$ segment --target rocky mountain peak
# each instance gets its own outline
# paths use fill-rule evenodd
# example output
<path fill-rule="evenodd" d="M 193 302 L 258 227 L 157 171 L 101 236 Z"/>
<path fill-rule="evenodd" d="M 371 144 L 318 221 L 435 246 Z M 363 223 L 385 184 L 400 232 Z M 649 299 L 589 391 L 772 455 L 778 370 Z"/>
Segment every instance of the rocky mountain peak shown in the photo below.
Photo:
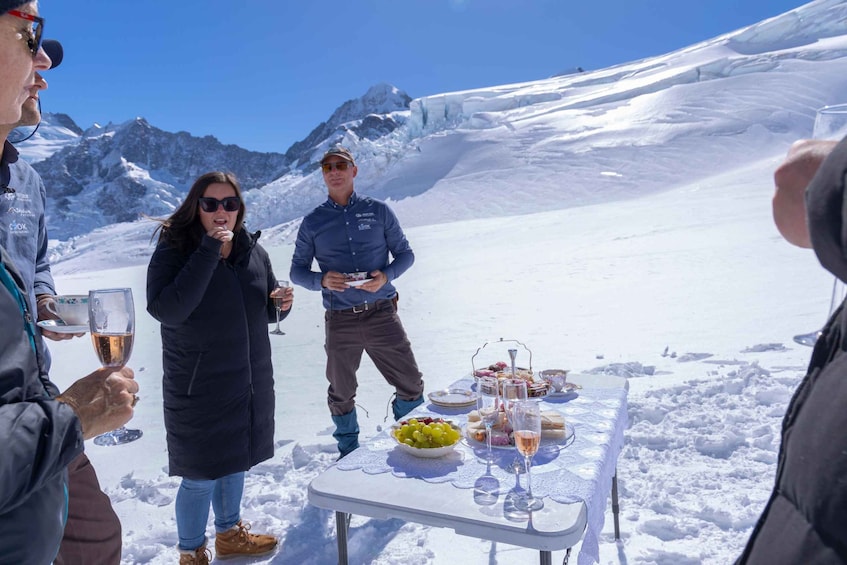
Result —
<path fill-rule="evenodd" d="M 406 93 L 389 84 L 381 83 L 370 88 L 361 98 L 346 101 L 330 117 L 303 140 L 293 145 L 286 154 L 253 152 L 234 145 L 225 145 L 212 135 L 197 137 L 183 131 L 174 133 L 158 129 L 141 116 L 119 123 L 95 124 L 83 131 L 69 116 L 62 114 L 45 114 L 41 130 L 36 135 L 35 144 L 50 139 L 59 140 L 52 153 L 34 164 L 48 188 L 48 220 L 51 238 L 65 239 L 85 233 L 103 225 L 134 220 L 142 215 L 165 216 L 178 205 L 196 177 L 211 170 L 229 170 L 238 177 L 245 191 L 263 187 L 296 167 L 314 168 L 313 155 L 322 147 L 351 132 L 360 138 L 375 139 L 392 132 L 399 124 L 396 113 L 408 110 L 411 99 Z"/>

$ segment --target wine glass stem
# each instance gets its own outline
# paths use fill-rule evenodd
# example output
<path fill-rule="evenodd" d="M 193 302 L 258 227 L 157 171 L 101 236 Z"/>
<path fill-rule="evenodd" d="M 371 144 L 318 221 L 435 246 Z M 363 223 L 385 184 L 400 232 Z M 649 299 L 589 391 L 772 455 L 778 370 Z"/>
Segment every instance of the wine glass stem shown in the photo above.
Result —
<path fill-rule="evenodd" d="M 531 501 L 533 498 L 531 483 L 531 456 L 525 456 L 525 463 L 527 478 L 527 491 L 528 499 Z"/>
<path fill-rule="evenodd" d="M 487 449 L 487 460 L 490 462 L 492 459 L 492 449 L 491 434 L 492 426 L 487 424 L 486 425 Z"/>
<path fill-rule="evenodd" d="M 280 321 L 280 309 L 278 306 L 276 309 L 276 331 L 279 331 L 280 329 L 280 325 L 279 327 Z"/>

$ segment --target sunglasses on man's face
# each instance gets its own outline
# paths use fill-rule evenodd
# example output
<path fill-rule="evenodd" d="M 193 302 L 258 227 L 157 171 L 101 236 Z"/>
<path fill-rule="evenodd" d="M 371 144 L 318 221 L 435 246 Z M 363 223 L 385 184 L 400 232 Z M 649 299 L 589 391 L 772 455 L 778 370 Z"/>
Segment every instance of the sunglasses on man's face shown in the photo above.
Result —
<path fill-rule="evenodd" d="M 322 172 L 327 173 L 331 172 L 334 168 L 339 171 L 345 171 L 349 168 L 353 167 L 353 164 L 346 161 L 341 161 L 334 163 L 321 163 Z"/>
<path fill-rule="evenodd" d="M 11 10 L 6 13 L 15 17 L 26 20 L 32 23 L 31 28 L 22 31 L 28 47 L 34 58 L 41 47 L 44 23 L 44 18 L 17 10 Z"/>
<path fill-rule="evenodd" d="M 200 197 L 199 200 L 200 209 L 204 212 L 209 213 L 215 213 L 221 205 L 226 212 L 234 212 L 239 210 L 241 204 L 238 197 L 232 196 L 234 197 L 227 197 L 220 200 L 208 197 Z"/>

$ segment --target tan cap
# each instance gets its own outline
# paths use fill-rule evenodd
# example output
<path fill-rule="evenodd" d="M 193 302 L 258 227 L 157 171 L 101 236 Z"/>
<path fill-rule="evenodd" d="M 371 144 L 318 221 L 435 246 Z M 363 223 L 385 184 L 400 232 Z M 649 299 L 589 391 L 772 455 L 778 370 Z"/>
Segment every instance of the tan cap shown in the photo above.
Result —
<path fill-rule="evenodd" d="M 321 160 L 321 165 L 331 156 L 336 156 L 340 157 L 354 165 L 355 165 L 354 159 L 350 150 L 340 145 L 335 145 L 327 151 L 324 154 Z"/>

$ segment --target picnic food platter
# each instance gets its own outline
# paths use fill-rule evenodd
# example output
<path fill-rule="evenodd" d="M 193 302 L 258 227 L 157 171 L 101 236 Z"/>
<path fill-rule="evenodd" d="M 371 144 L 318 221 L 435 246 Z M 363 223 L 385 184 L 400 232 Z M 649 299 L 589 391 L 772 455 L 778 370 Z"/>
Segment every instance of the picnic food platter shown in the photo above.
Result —
<path fill-rule="evenodd" d="M 541 411 L 541 441 L 549 443 L 565 443 L 573 434 L 573 428 L 567 425 L 562 414 L 553 410 Z M 497 420 L 491 428 L 491 438 L 492 448 L 511 449 L 515 447 L 512 429 L 504 412 L 501 410 Z M 468 421 L 462 432 L 470 444 L 476 446 L 487 446 L 487 431 L 479 415 L 478 411 L 474 410 L 468 414 Z"/>
<path fill-rule="evenodd" d="M 573 426 L 565 424 L 565 417 L 554 410 L 542 410 L 541 415 L 541 444 L 564 444 L 573 437 Z M 474 447 L 488 447 L 487 431 L 476 410 L 468 414 L 468 421 L 463 430 L 464 435 L 470 445 Z M 496 449 L 515 449 L 515 444 L 511 428 L 504 414 L 501 414 L 497 421 L 491 428 L 491 448 Z"/>

